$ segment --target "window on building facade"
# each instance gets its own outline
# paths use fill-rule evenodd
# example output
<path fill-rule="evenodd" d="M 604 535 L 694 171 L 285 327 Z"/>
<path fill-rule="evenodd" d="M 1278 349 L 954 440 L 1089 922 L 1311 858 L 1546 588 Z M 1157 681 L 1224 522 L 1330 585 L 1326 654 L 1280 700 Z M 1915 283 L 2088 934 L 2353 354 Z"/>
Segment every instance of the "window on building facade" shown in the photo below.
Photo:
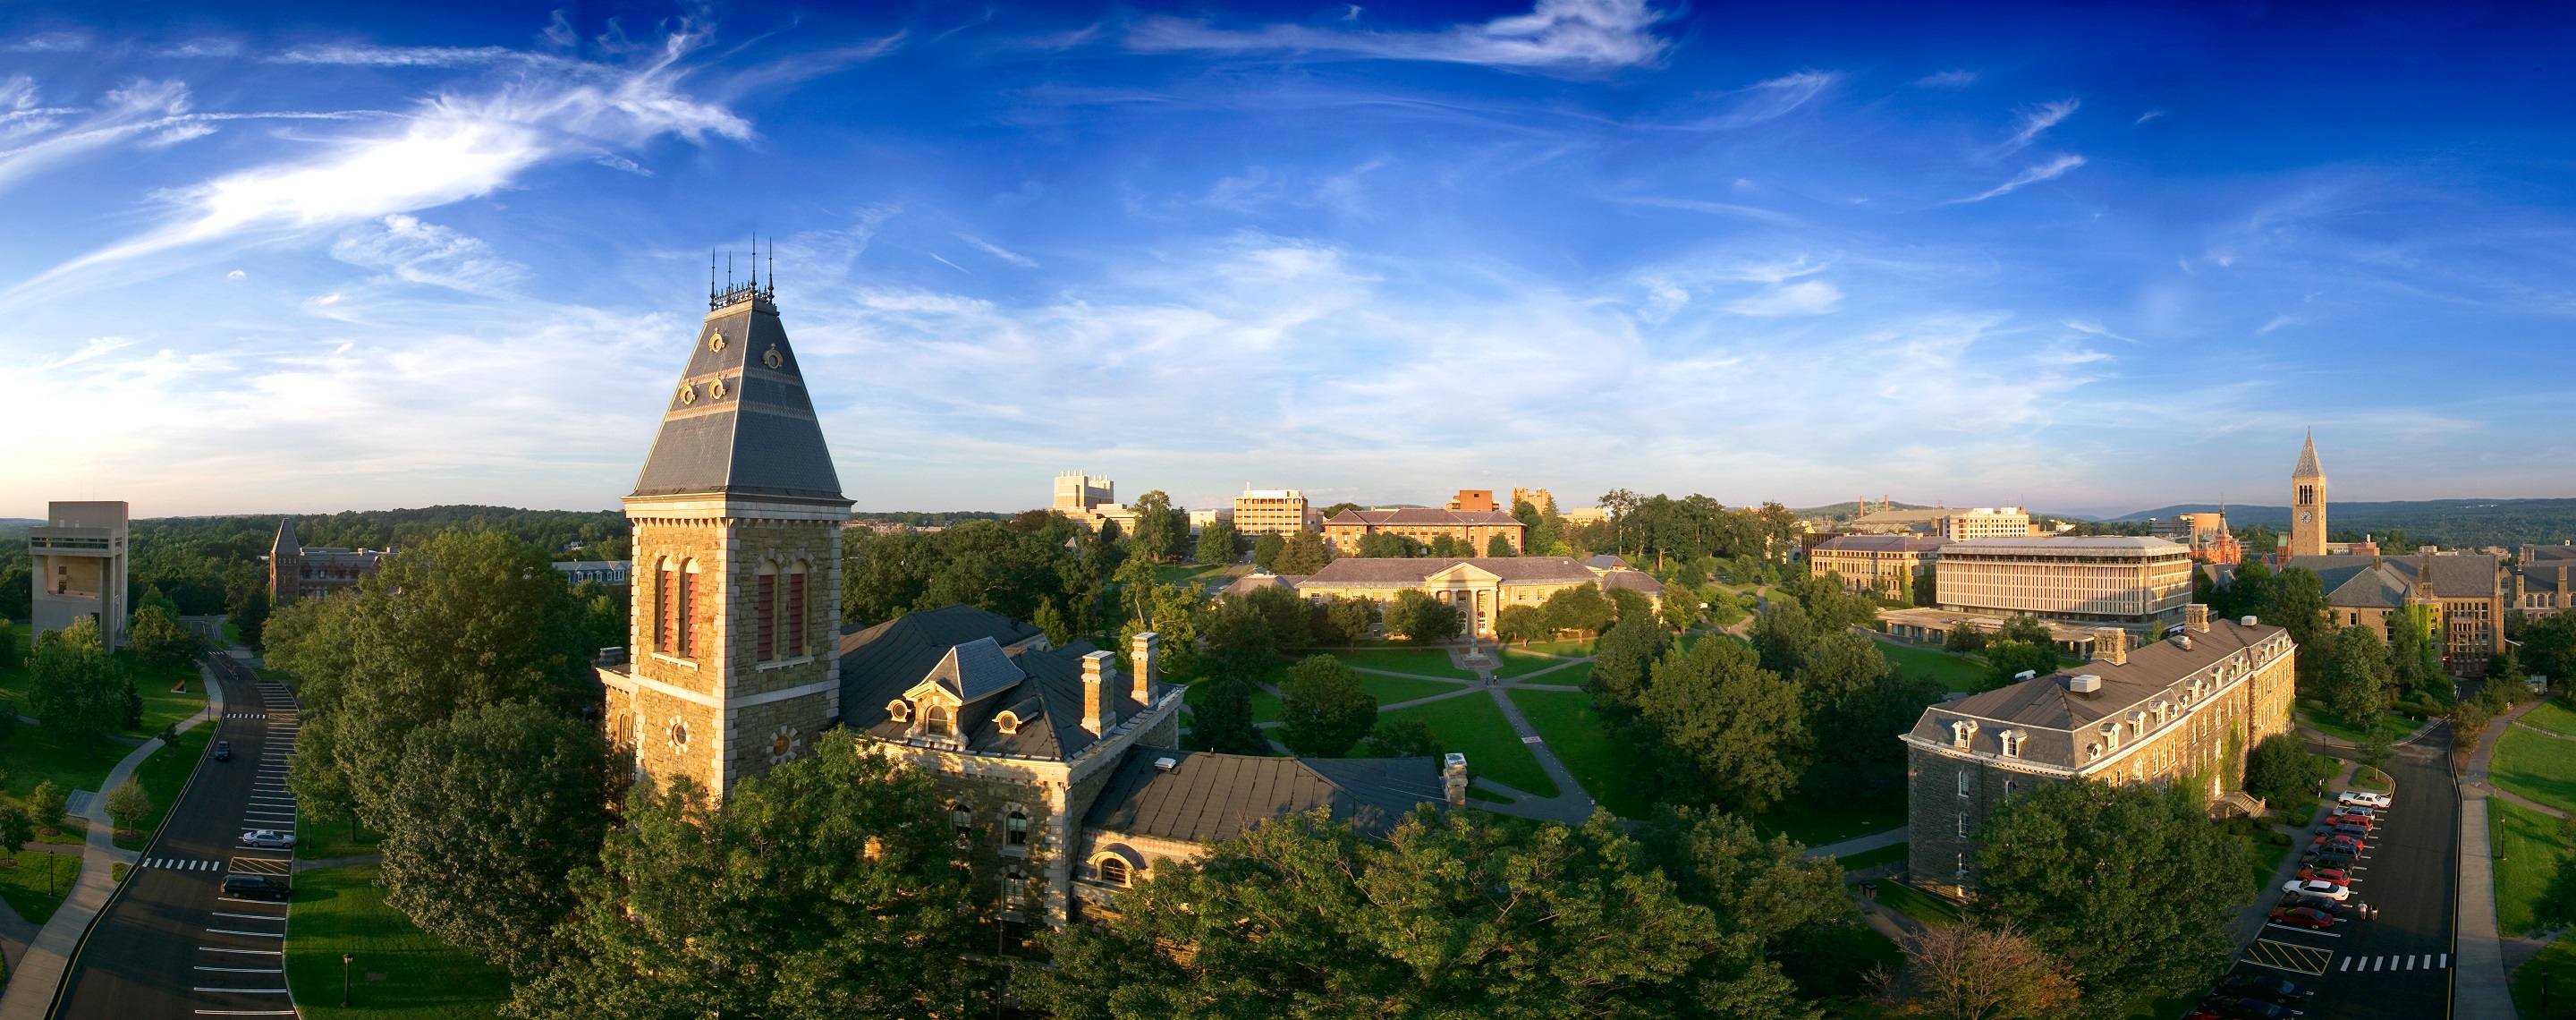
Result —
<path fill-rule="evenodd" d="M 2017 781 L 2007 779 L 2004 785 L 2004 796 L 2007 801 L 2011 799 L 2017 794 Z"/>
<path fill-rule="evenodd" d="M 675 651 L 677 582 L 674 569 L 676 565 L 665 559 L 659 567 L 654 588 L 654 614 L 652 620 L 653 637 L 652 646 L 656 651 L 667 654 Z"/>
<path fill-rule="evenodd" d="M 757 661 L 771 661 L 776 659 L 776 621 L 775 607 L 778 576 L 772 573 L 764 573 L 757 576 L 755 584 L 755 640 Z"/>
<path fill-rule="evenodd" d="M 970 806 L 961 801 L 952 801 L 949 812 L 952 826 L 956 835 L 962 839 L 971 835 L 974 821 L 973 811 Z"/>
<path fill-rule="evenodd" d="M 924 728 L 925 732 L 934 736 L 947 736 L 952 735 L 951 717 L 948 709 L 943 705 L 934 704 L 926 711 Z"/>
<path fill-rule="evenodd" d="M 694 621 L 698 600 L 698 573 L 688 563 L 677 575 L 678 588 L 673 626 L 676 632 L 676 655 L 683 658 L 695 658 L 698 653 Z"/>
<path fill-rule="evenodd" d="M 1958 771 L 1956 779 L 1957 795 L 1963 798 L 1970 796 L 1972 785 L 1972 774 L 1970 770 L 1963 768 Z"/>
<path fill-rule="evenodd" d="M 2021 757 L 2023 746 L 2026 741 L 2026 734 L 2020 731 L 2005 731 L 2000 735 L 2002 754 L 2007 757 Z"/>
<path fill-rule="evenodd" d="M 909 722 L 911 717 L 911 709 L 908 703 L 897 698 L 886 706 L 890 720 L 898 722 Z"/>
<path fill-rule="evenodd" d="M 1970 834 L 1969 816 L 1967 812 L 1959 812 L 1956 819 L 1956 835 L 1960 838 L 1967 838 Z"/>
<path fill-rule="evenodd" d="M 1029 820 L 1024 810 L 1014 807 L 1006 817 L 1006 843 L 1012 846 L 1026 846 L 1028 842 Z"/>
<path fill-rule="evenodd" d="M 1955 855 L 1955 864 L 1954 877 L 1964 879 L 1970 875 L 1967 853 L 1960 853 Z"/>
<path fill-rule="evenodd" d="M 1129 865 L 1124 859 L 1112 856 L 1103 858 L 1097 865 L 1100 880 L 1109 884 L 1124 886 L 1129 882 Z"/>

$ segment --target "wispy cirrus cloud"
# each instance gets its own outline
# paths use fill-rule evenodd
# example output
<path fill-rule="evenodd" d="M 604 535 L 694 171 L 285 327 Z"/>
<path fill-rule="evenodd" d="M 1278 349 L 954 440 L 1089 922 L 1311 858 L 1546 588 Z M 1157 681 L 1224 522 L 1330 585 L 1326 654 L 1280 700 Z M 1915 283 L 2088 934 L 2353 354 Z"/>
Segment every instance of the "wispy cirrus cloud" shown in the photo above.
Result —
<path fill-rule="evenodd" d="M 1685 127 L 1722 130 L 1743 128 L 1776 119 L 1802 107 L 1839 82 L 1842 76 L 1829 72 L 1802 72 L 1759 82 L 1749 87 L 1724 94 L 1726 110 L 1687 121 Z"/>
<path fill-rule="evenodd" d="M 954 232 L 955 237 L 1009 264 L 1023 268 L 1037 268 L 1038 264 L 1035 260 L 992 243 L 961 232 Z"/>
<path fill-rule="evenodd" d="M 475 47 L 399 47 L 353 44 L 329 44 L 293 48 L 266 59 L 271 63 L 395 67 L 455 67 L 511 61 L 555 60 L 560 59 L 496 46 Z"/>
<path fill-rule="evenodd" d="M 1981 76 L 1978 72 L 1955 69 L 1936 73 L 1914 80 L 1911 84 L 1918 87 L 1948 89 L 1964 88 L 1975 83 Z"/>
<path fill-rule="evenodd" d="M 1598 71 L 1657 63 L 1672 44 L 1652 30 L 1671 13 L 1638 0 L 1540 0 L 1531 12 L 1438 32 L 1384 32 L 1278 24 L 1252 30 L 1220 30 L 1205 22 L 1161 17 L 1144 20 L 1127 37 L 1129 48 L 1144 52 L 1201 51 L 1285 51 L 1380 59 L 1465 63 L 1507 68 L 1564 71 Z"/>
<path fill-rule="evenodd" d="M 2061 156 L 2047 163 L 2029 168 L 1990 190 L 1971 197 L 1954 200 L 1951 204 L 1971 203 L 1980 202 L 2009 193 L 2027 185 L 2057 178 L 2086 164 L 2083 156 L 2070 154 Z"/>
<path fill-rule="evenodd" d="M 1996 155 L 2007 155 L 2028 146 L 2042 133 L 2073 115 L 2081 106 L 2080 100 L 2071 98 L 2045 103 L 2023 110 L 2016 123 L 2015 131 L 1997 150 Z"/>
<path fill-rule="evenodd" d="M 393 214 L 351 230 L 332 244 L 331 255 L 344 262 L 381 270 L 398 279 L 485 295 L 503 292 L 525 276 L 528 267 L 499 256 L 483 240 L 409 215 Z"/>

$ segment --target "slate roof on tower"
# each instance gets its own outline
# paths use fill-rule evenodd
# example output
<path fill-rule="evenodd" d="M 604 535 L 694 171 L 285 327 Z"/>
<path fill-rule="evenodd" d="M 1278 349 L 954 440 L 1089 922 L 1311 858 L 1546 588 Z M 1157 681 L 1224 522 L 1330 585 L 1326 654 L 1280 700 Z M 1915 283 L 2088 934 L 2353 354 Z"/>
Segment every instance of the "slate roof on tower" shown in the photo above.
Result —
<path fill-rule="evenodd" d="M 801 374 L 801 366 L 765 291 L 728 291 L 731 301 L 708 314 L 667 406 L 659 432 L 638 479 L 633 496 L 716 494 L 844 502 L 835 469 Z"/>
<path fill-rule="evenodd" d="M 301 548 L 290 518 L 282 518 L 273 545 L 272 554 L 293 554 Z"/>
<path fill-rule="evenodd" d="M 2320 476 L 2324 475 L 2317 456 L 2311 433 L 2307 438 L 2299 459 L 2294 469 L 2293 478 Z"/>

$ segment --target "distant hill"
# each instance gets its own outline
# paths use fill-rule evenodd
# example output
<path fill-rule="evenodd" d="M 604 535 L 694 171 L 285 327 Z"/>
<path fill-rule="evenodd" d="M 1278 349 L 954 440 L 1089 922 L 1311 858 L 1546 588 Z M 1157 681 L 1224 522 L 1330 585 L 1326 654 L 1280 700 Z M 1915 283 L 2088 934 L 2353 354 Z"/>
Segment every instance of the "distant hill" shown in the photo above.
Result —
<path fill-rule="evenodd" d="M 2377 502 L 2328 502 L 2328 523 L 2332 531 L 2382 534 L 2401 528 L 2410 540 L 2452 548 L 2474 549 L 2492 545 L 2510 548 L 2525 544 L 2556 544 L 2576 539 L 2576 499 L 2463 499 Z M 2285 532 L 2291 524 L 2289 507 L 2229 504 L 2226 508 L 2231 526 L 2264 525 Z M 2180 504 L 2121 515 L 2115 521 L 2141 521 L 2151 517 L 2167 518 L 2180 513 L 2217 511 L 2216 504 Z"/>
<path fill-rule="evenodd" d="M 1792 508 L 1791 512 L 1801 518 L 1851 518 L 1861 504 L 1855 500 L 1808 508 Z M 1892 508 L 1902 510 L 1927 509 L 1934 508 L 1929 505 L 1908 504 L 1900 501 L 1892 503 Z M 1877 501 L 1869 501 L 1871 513 L 1889 507 Z"/>

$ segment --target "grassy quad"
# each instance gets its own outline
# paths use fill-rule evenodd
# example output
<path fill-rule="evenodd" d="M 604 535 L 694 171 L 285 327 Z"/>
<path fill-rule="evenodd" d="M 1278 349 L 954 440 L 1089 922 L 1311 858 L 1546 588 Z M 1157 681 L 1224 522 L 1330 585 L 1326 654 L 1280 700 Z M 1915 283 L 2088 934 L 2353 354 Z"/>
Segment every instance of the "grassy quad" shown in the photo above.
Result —
<path fill-rule="evenodd" d="M 1473 689 L 1469 685 L 1431 680 L 1362 673 L 1360 677 L 1359 687 L 1377 699 L 1381 707 L 1437 696 L 1454 694 Z"/>
<path fill-rule="evenodd" d="M 1576 780 L 1597 803 L 1623 818 L 1646 818 L 1654 800 L 1653 773 L 1638 748 L 1613 736 L 1591 707 L 1589 695 L 1578 692 L 1523 690 L 1510 690 L 1510 698 Z"/>
<path fill-rule="evenodd" d="M 2518 1017 L 2542 1020 L 2576 1017 L 2576 978 L 2555 976 L 2556 971 L 2565 971 L 2576 976 L 2576 940 L 2562 938 L 2552 942 L 2511 974 L 2508 981 Z M 2549 983 L 2548 1010 L 2541 1009 L 2543 980 Z"/>
<path fill-rule="evenodd" d="M 1907 822 L 1906 792 L 1900 788 L 1876 797 L 1820 797 L 1796 791 L 1785 801 L 1751 818 L 1762 835 L 1783 834 L 1808 847 L 1826 845 L 1902 826 Z"/>
<path fill-rule="evenodd" d="M 1974 692 L 1983 688 L 1988 674 L 1987 667 L 1980 662 L 1934 649 L 1911 646 L 1882 640 L 1876 642 L 1883 657 L 1909 677 L 1929 675 L 1953 692 Z"/>
<path fill-rule="evenodd" d="M 2532 727 L 2571 737 L 2576 737 L 2576 711 L 2572 711 L 2562 702 L 2552 700 L 2530 709 L 2518 718 L 2519 722 Z"/>
<path fill-rule="evenodd" d="M 2509 937 L 2522 935 L 2535 928 L 2534 906 L 2545 890 L 2561 857 L 2570 849 L 2561 840 L 2558 819 L 2500 799 L 2488 799 L 2492 858 L 2494 862 L 2494 895 L 2498 930 Z"/>
<path fill-rule="evenodd" d="M 1489 697 L 1470 695 L 1380 714 L 1380 719 L 1420 719 L 1432 729 L 1444 750 L 1466 754 L 1471 771 L 1512 788 L 1543 797 L 1556 797 L 1561 792 Z"/>
<path fill-rule="evenodd" d="M 1354 668 L 1463 680 L 1476 680 L 1476 673 L 1453 666 L 1446 651 L 1441 649 L 1379 648 L 1351 651 L 1337 651 L 1332 653 Z"/>
<path fill-rule="evenodd" d="M 2349 742 L 2357 743 L 2369 736 L 2363 731 L 2349 725 L 2327 712 L 2308 704 L 2303 704 L 2297 714 L 2298 724 Z M 2379 735 L 2393 742 L 2413 732 L 2417 725 L 2405 717 L 2392 712 L 2382 716 L 2377 722 L 2376 730 Z"/>
<path fill-rule="evenodd" d="M 370 1020 L 481 1020 L 494 1017 L 511 992 L 508 974 L 426 934 L 384 902 L 383 892 L 371 883 L 379 869 L 374 864 L 313 870 L 297 876 L 289 909 L 284 968 L 298 1008 L 308 1020 L 366 1017 Z M 353 954 L 352 1009 L 341 1009 L 343 953 Z M 376 973 L 382 980 L 365 980 Z"/>
<path fill-rule="evenodd" d="M 77 882 L 83 859 L 81 846 L 40 841 L 7 858 L 16 862 L 14 866 L 0 866 L 0 897 L 23 919 L 40 926 L 49 920 Z M 48 893 L 47 869 L 52 868 L 52 893 Z"/>
<path fill-rule="evenodd" d="M 1275 721 L 1279 718 L 1281 710 L 1281 699 L 1260 686 L 1254 686 L 1248 694 L 1255 723 Z M 1185 705 L 1195 706 L 1213 686 L 1213 680 L 1202 679 L 1191 684 L 1185 697 Z"/>
<path fill-rule="evenodd" d="M 2514 727 L 2507 729 L 2496 745 L 2490 777 L 2497 786 L 2534 801 L 2566 811 L 2576 812 L 2576 742 Z"/>
<path fill-rule="evenodd" d="M 1497 678 L 1514 678 L 1566 666 L 1574 660 L 1567 658 L 1528 652 L 1507 648 L 1502 651 L 1494 673 Z M 1555 683 L 1557 674 L 1551 673 L 1545 677 L 1535 678 L 1533 682 Z"/>

